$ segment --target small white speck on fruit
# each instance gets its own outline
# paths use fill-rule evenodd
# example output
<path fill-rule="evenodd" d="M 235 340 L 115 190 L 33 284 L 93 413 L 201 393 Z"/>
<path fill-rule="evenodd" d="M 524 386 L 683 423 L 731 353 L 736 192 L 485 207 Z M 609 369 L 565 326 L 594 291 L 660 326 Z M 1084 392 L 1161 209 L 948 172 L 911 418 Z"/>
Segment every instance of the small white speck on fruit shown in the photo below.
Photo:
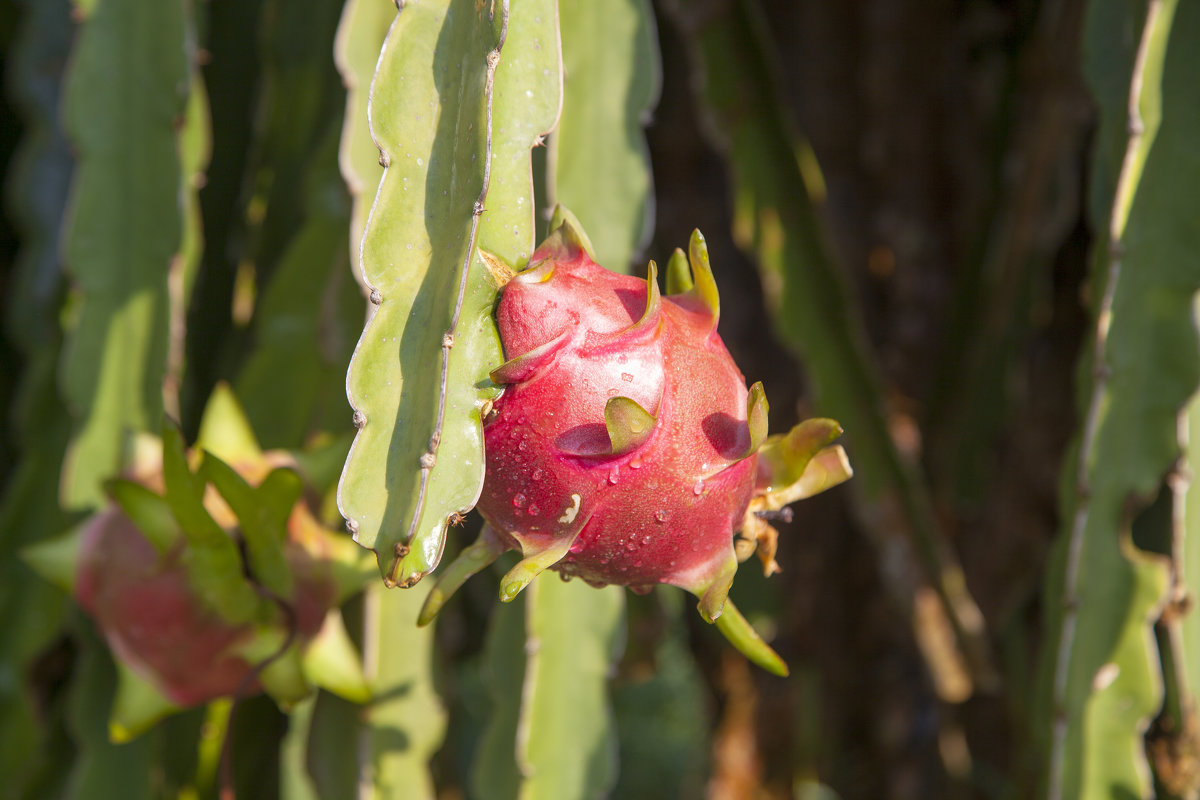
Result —
<path fill-rule="evenodd" d="M 575 520 L 580 508 L 581 496 L 577 493 L 571 494 L 572 505 L 564 509 L 563 515 L 558 518 L 558 522 L 570 524 Z"/>

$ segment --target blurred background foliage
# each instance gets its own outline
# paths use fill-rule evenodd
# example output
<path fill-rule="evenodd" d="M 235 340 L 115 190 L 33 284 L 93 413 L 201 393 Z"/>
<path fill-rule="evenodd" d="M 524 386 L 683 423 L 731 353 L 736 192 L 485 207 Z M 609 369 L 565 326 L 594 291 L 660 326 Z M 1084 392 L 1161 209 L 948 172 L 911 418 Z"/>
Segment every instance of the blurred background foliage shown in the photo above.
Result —
<path fill-rule="evenodd" d="M 493 578 L 471 580 L 430 630 L 412 626 L 425 590 L 369 589 L 344 609 L 376 698 L 362 708 L 323 691 L 283 712 L 264 696 L 179 713 L 127 745 L 107 741 L 114 663 L 85 616 L 16 557 L 19 549 L 60 534 L 104 501 L 100 482 L 120 470 L 123 432 L 158 429 L 165 411 L 192 441 L 217 382 L 233 385 L 262 447 L 324 453 L 327 490 L 354 431 L 343 378 L 366 314 L 357 247 L 381 171 L 365 130 L 367 86 L 396 7 L 386 0 L 16 0 L 0 6 L 0 153 L 7 201 L 0 223 L 0 481 L 0 798 L 214 797 L 226 783 L 242 798 L 380 797 L 857 798 L 1196 798 L 1200 792 L 1200 624 L 1192 607 L 1200 563 L 1189 437 L 1199 366 L 1193 305 L 1200 269 L 1200 5 L 1176 0 L 858 0 L 627 0 L 560 4 L 565 82 L 559 132 L 532 153 L 539 209 L 561 200 L 576 211 L 613 268 L 638 270 L 704 230 L 723 300 L 720 332 L 749 381 L 766 382 L 774 431 L 819 413 L 840 419 L 857 476 L 852 484 L 802 504 L 781 528 L 780 575 L 769 581 L 747 568 L 733 589 L 739 605 L 793 668 L 786 680 L 752 668 L 701 621 L 678 591 L 572 598 L 498 606 Z M 556 631 L 566 645 L 544 651 L 534 680 L 527 643 Z M 556 602 L 592 615 L 586 631 L 546 611 Z M 470 517 L 448 547 L 469 543 L 479 521 Z M 568 712 L 580 696 L 594 709 L 576 725 Z M 233 775 L 218 769 L 227 732 Z M 341 524 L 327 493 L 323 521 Z M 591 660 L 574 676 L 570 654 Z"/>

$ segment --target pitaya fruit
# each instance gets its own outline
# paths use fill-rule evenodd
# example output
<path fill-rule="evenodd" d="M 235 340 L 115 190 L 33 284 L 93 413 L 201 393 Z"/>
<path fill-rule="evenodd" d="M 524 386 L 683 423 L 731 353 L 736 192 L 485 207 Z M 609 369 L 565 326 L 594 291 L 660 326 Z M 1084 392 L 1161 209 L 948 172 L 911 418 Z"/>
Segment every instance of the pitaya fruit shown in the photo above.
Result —
<path fill-rule="evenodd" d="M 109 728 L 115 740 L 128 739 L 167 713 L 221 697 L 265 690 L 285 704 L 302 698 L 316 683 L 356 701 L 367 700 L 367 687 L 336 607 L 371 578 L 371 559 L 345 539 L 323 528 L 307 508 L 294 458 L 283 452 L 261 453 L 228 389 L 220 387 L 206 414 L 201 434 L 229 463 L 207 451 L 191 454 L 199 468 L 194 474 L 178 432 L 167 425 L 162 444 L 146 436 L 139 444 L 129 476 L 108 483 L 112 503 L 88 519 L 72 535 L 29 548 L 23 555 L 34 568 L 72 593 L 112 650 L 121 669 L 121 684 Z"/>
<path fill-rule="evenodd" d="M 594 262 L 589 241 L 569 215 L 559 212 L 556 228 L 519 273 L 507 277 L 495 316 L 507 361 L 490 375 L 504 390 L 483 421 L 487 474 L 477 507 L 487 523 L 480 539 L 443 573 L 419 619 L 426 624 L 460 583 L 508 549 L 519 549 L 524 558 L 501 581 L 501 600 L 511 600 L 540 572 L 549 568 L 595 585 L 623 585 L 643 593 L 659 583 L 681 587 L 700 597 L 699 610 L 753 660 L 775 673 L 786 674 L 786 666 L 726 599 L 740 558 L 746 558 L 759 540 L 768 574 L 774 570 L 774 530 L 756 513 L 777 509 L 780 493 L 799 480 L 810 460 L 841 432 L 832 420 L 811 420 L 800 434 L 772 438 L 767 459 L 758 455 L 767 440 L 767 403 L 761 383 L 748 387 L 717 333 L 719 300 L 703 237 L 694 232 L 687 256 L 677 250 L 668 265 L 666 298 L 660 295 L 654 261 L 646 281 L 610 272 Z M 830 448 L 813 464 L 823 488 L 850 476 L 841 448 Z M 736 530 L 746 539 L 735 549 Z"/>

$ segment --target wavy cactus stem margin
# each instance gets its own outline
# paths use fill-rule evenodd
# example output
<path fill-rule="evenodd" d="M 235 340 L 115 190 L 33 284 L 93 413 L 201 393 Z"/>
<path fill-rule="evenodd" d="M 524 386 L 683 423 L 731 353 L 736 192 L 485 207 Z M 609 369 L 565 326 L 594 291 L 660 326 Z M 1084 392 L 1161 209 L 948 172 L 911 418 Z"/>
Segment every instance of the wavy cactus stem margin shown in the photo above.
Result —
<path fill-rule="evenodd" d="M 739 562 L 757 550 L 768 575 L 778 569 L 774 556 L 777 533 L 763 516 L 851 477 L 843 448 L 832 443 L 842 430 L 833 420 L 807 420 L 785 436 L 767 437 L 767 400 L 760 382 L 748 389 L 716 332 L 720 303 L 703 236 L 694 232 L 686 255 L 678 249 L 667 266 L 667 297 L 660 295 L 654 261 L 645 282 L 610 272 L 594 262 L 592 245 L 568 211 L 558 209 L 551 234 L 518 273 L 487 255 L 502 286 L 497 318 L 508 360 L 490 374 L 506 390 L 484 416 L 487 474 L 479 508 L 487 523 L 479 539 L 443 572 L 418 620 L 427 624 L 456 589 L 510 548 L 520 550 L 523 557 L 501 580 L 500 600 L 511 601 L 541 572 L 551 569 L 597 586 L 622 584 L 642 593 L 658 583 L 679 586 L 700 597 L 699 612 L 754 662 L 779 675 L 788 669 L 727 598 Z"/>

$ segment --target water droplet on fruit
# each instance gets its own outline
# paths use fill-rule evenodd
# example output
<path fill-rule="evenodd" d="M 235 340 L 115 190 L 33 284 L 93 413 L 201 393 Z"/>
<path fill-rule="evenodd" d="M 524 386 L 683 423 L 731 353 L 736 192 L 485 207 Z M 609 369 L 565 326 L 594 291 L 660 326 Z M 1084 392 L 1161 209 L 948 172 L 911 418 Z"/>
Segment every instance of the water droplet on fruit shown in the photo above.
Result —
<path fill-rule="evenodd" d="M 512 502 L 513 506 L 519 508 L 525 505 L 526 497 L 523 493 L 518 493 L 513 497 Z"/>
<path fill-rule="evenodd" d="M 518 450 L 525 451 L 527 448 L 527 443 L 523 438 L 518 445 Z"/>
<path fill-rule="evenodd" d="M 619 476 L 619 467 L 613 467 L 608 476 L 608 480 L 609 484 L 614 485 L 618 484 Z"/>
<path fill-rule="evenodd" d="M 629 462 L 629 466 L 633 469 L 638 469 L 642 467 L 642 462 L 640 458 L 636 457 Z"/>
<path fill-rule="evenodd" d="M 702 479 L 698 479 L 693 486 L 693 493 L 698 496 L 702 494 L 704 489 L 704 483 Z"/>
<path fill-rule="evenodd" d="M 536 504 L 530 504 L 527 511 L 530 516 L 538 516 L 540 509 Z"/>
<path fill-rule="evenodd" d="M 666 511 L 660 509 L 655 512 L 654 516 L 657 522 L 663 523 L 668 519 L 668 515 Z"/>
<path fill-rule="evenodd" d="M 632 382 L 634 377 L 631 373 L 621 373 L 622 380 L 628 382 Z"/>
<path fill-rule="evenodd" d="M 643 543 L 645 544 L 649 544 L 651 540 L 652 537 L 648 534 L 643 537 Z"/>
<path fill-rule="evenodd" d="M 538 468 L 533 471 L 530 478 L 534 481 L 539 481 L 543 477 L 543 473 L 542 469 Z"/>

